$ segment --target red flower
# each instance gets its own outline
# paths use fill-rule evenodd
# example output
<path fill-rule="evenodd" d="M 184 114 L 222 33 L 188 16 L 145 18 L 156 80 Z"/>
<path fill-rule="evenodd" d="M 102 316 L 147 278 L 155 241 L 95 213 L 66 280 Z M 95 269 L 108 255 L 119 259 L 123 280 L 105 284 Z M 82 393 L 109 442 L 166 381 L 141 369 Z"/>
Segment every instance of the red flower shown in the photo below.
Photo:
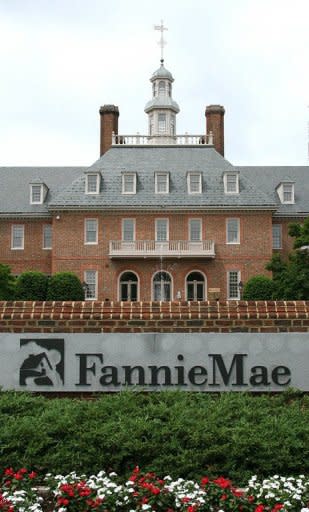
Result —
<path fill-rule="evenodd" d="M 231 482 L 230 480 L 223 477 L 219 477 L 213 481 L 214 483 L 223 489 L 231 487 Z"/>
<path fill-rule="evenodd" d="M 33 471 L 29 473 L 28 476 L 30 479 L 33 479 L 37 477 L 37 473 Z"/>
<path fill-rule="evenodd" d="M 264 512 L 265 508 L 264 505 L 261 504 L 259 505 L 255 508 L 255 512 Z"/>
<path fill-rule="evenodd" d="M 203 477 L 201 480 L 201 485 L 205 486 L 205 485 L 209 483 L 209 478 L 207 477 Z"/>
<path fill-rule="evenodd" d="M 277 512 L 277 511 L 282 509 L 284 505 L 279 503 L 277 504 L 273 507 L 271 512 Z"/>
<path fill-rule="evenodd" d="M 8 476 L 12 476 L 14 475 L 14 471 L 12 467 L 5 469 L 4 474 Z"/>

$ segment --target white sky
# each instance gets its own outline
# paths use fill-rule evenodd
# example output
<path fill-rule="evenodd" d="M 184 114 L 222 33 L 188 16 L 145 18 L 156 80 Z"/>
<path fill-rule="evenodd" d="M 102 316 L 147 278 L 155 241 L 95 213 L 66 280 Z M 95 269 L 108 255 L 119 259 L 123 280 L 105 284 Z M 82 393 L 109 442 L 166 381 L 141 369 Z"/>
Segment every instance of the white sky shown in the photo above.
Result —
<path fill-rule="evenodd" d="M 306 165 L 308 161 L 309 75 L 309 0 L 43 0 L 0 0 L 0 165 L 91 165 L 99 156 L 99 106 L 111 103 L 119 106 L 119 134 L 147 133 L 147 118 L 143 108 L 151 96 L 150 76 L 160 65 L 159 33 L 152 29 L 162 18 L 168 29 L 166 33 L 165 64 L 174 76 L 173 95 L 181 110 L 177 117 L 177 132 L 197 134 L 205 132 L 205 106 L 216 102 L 225 106 L 225 157 L 235 165 Z"/>

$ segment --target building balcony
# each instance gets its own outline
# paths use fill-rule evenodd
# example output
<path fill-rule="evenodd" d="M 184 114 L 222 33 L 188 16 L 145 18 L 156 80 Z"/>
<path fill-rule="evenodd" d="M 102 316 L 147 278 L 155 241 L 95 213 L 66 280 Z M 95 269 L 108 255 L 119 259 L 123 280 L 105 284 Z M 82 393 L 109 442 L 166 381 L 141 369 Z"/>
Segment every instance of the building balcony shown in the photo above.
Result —
<path fill-rule="evenodd" d="M 212 131 L 208 134 L 196 135 L 191 135 L 187 133 L 183 135 L 174 135 L 176 136 L 168 135 L 142 135 L 138 133 L 134 135 L 116 135 L 113 131 L 112 136 L 112 145 L 129 145 L 133 146 L 156 145 L 202 145 L 213 146 L 214 143 Z"/>
<path fill-rule="evenodd" d="M 215 250 L 214 241 L 210 240 L 196 241 L 197 242 L 177 240 L 165 241 L 140 240 L 136 241 L 110 241 L 109 252 L 109 258 L 157 258 L 161 259 L 166 258 L 215 258 Z"/>

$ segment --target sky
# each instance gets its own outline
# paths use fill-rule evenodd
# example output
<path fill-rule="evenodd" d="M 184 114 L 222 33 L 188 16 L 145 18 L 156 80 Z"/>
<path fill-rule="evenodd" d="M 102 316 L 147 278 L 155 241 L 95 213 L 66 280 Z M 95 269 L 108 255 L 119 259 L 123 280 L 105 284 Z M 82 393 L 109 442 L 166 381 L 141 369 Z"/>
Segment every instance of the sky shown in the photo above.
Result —
<path fill-rule="evenodd" d="M 0 0 L 0 166 L 89 166 L 99 158 L 99 107 L 107 103 L 119 106 L 119 134 L 148 134 L 147 119 L 144 108 L 152 93 L 149 79 L 160 63 L 159 33 L 153 29 L 163 19 L 165 27 L 164 65 L 174 75 L 173 96 L 181 108 L 177 118 L 177 133 L 201 134 L 205 132 L 205 106 L 218 103 L 225 107 L 225 157 L 234 165 L 308 165 L 309 109 L 309 0 L 157 0 Z"/>

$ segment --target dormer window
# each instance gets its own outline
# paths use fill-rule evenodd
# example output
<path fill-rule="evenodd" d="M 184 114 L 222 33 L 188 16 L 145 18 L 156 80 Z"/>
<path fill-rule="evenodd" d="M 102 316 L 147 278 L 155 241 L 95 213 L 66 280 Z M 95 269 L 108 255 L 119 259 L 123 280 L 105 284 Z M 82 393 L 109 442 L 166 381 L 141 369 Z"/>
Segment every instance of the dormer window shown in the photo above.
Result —
<path fill-rule="evenodd" d="M 279 196 L 281 203 L 286 204 L 294 204 L 295 200 L 294 195 L 294 183 L 292 182 L 282 182 L 277 188 L 277 192 Z"/>
<path fill-rule="evenodd" d="M 169 173 L 163 172 L 159 172 L 155 173 L 155 193 L 160 194 L 168 194 L 169 192 Z"/>
<path fill-rule="evenodd" d="M 200 194 L 202 191 L 202 184 L 201 173 L 193 172 L 189 172 L 187 175 L 187 181 L 188 193 L 191 194 Z"/>
<path fill-rule="evenodd" d="M 47 194 L 48 189 L 47 186 L 42 183 L 32 183 L 34 184 L 30 184 L 30 204 L 43 204 L 44 201 Z"/>
<path fill-rule="evenodd" d="M 99 194 L 100 184 L 100 174 L 98 173 L 87 173 L 86 176 L 86 180 L 85 193 L 88 194 Z"/>
<path fill-rule="evenodd" d="M 224 192 L 227 194 L 238 194 L 239 192 L 239 176 L 237 172 L 226 172 L 224 175 Z"/>
<path fill-rule="evenodd" d="M 125 194 L 136 194 L 136 173 L 127 173 L 127 172 L 122 174 L 122 193 Z"/>

